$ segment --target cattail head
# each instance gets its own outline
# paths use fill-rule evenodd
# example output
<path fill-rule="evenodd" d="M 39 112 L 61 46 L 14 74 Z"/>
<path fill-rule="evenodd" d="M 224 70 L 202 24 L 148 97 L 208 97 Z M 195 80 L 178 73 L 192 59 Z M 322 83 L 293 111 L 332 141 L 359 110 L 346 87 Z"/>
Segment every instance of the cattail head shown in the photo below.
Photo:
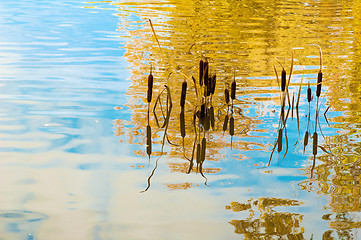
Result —
<path fill-rule="evenodd" d="M 203 60 L 200 60 L 199 65 L 199 83 L 201 87 L 203 84 L 204 67 L 204 65 Z"/>
<path fill-rule="evenodd" d="M 204 62 L 204 84 L 207 85 L 208 79 L 209 73 L 208 75 L 209 71 L 209 64 L 207 58 Z"/>
<path fill-rule="evenodd" d="M 308 145 L 308 141 L 309 133 L 308 131 L 305 132 L 304 141 L 304 146 L 307 146 Z"/>
<path fill-rule="evenodd" d="M 234 118 L 232 115 L 229 121 L 230 126 L 229 133 L 232 137 L 234 134 Z"/>
<path fill-rule="evenodd" d="M 197 144 L 196 153 L 197 168 L 198 171 L 198 166 L 201 162 L 201 144 L 199 143 Z"/>
<path fill-rule="evenodd" d="M 312 95 L 310 86 L 308 83 L 307 94 L 307 100 L 310 104 L 312 96 Z"/>
<path fill-rule="evenodd" d="M 228 87 L 227 89 L 226 87 L 225 92 L 225 99 L 227 106 L 229 103 L 230 99 Z"/>
<path fill-rule="evenodd" d="M 309 133 L 310 132 L 306 131 L 304 137 L 304 142 L 303 143 L 304 147 L 303 152 L 305 152 L 306 147 L 308 144 Z"/>
<path fill-rule="evenodd" d="M 318 73 L 317 83 L 316 96 L 319 97 L 320 97 L 321 90 L 322 84 L 322 72 L 321 69 Z"/>
<path fill-rule="evenodd" d="M 214 113 L 214 109 L 213 106 L 211 106 L 208 111 L 209 113 L 210 122 L 212 129 L 214 129 L 215 121 Z"/>
<path fill-rule="evenodd" d="M 147 98 L 147 102 L 150 103 L 152 99 L 153 82 L 153 80 L 152 70 L 151 68 L 150 73 L 148 76 L 148 85 Z"/>
<path fill-rule="evenodd" d="M 209 108 L 206 112 L 206 118 L 205 118 L 203 126 L 204 126 L 204 130 L 207 131 L 209 130 L 211 126 L 210 119 L 210 115 Z"/>
<path fill-rule="evenodd" d="M 205 159 L 206 151 L 206 139 L 204 136 L 202 140 L 201 153 L 201 163 L 203 163 Z"/>
<path fill-rule="evenodd" d="M 282 151 L 282 142 L 283 134 L 283 130 L 281 127 L 279 130 L 277 142 L 277 147 L 278 145 L 277 151 L 280 152 Z"/>
<path fill-rule="evenodd" d="M 206 106 L 203 102 L 203 104 L 201 104 L 200 114 L 199 117 L 201 120 L 205 119 L 206 115 Z"/>
<path fill-rule="evenodd" d="M 223 131 L 226 131 L 228 127 L 228 122 L 229 118 L 228 115 L 226 115 L 224 120 L 223 127 Z"/>
<path fill-rule="evenodd" d="M 185 127 L 185 122 L 184 111 L 182 108 L 180 115 L 180 129 L 182 138 L 184 138 L 186 134 Z"/>
<path fill-rule="evenodd" d="M 146 140 L 147 144 L 146 142 L 146 148 L 147 154 L 150 158 L 150 156 L 152 152 L 152 143 L 151 139 L 152 135 L 151 133 L 151 129 L 150 125 L 147 125 L 147 129 Z"/>
<path fill-rule="evenodd" d="M 284 68 L 283 67 L 281 74 L 281 91 L 284 92 L 286 87 L 286 72 Z"/>
<path fill-rule="evenodd" d="M 211 79 L 211 94 L 213 95 L 215 91 L 216 83 L 216 74 L 214 74 Z"/>
<path fill-rule="evenodd" d="M 235 78 L 231 85 L 231 98 L 233 101 L 236 97 L 236 83 Z"/>
<path fill-rule="evenodd" d="M 207 89 L 207 94 L 205 95 L 210 96 L 211 95 L 212 89 L 212 77 L 210 77 L 207 82 L 207 86 L 206 91 Z"/>
<path fill-rule="evenodd" d="M 317 155 L 318 140 L 318 135 L 316 131 L 315 131 L 313 135 L 313 154 L 314 156 Z"/>
<path fill-rule="evenodd" d="M 185 81 L 183 81 L 182 86 L 181 97 L 180 101 L 180 105 L 182 109 L 184 108 L 186 96 L 187 86 L 187 82 Z"/>

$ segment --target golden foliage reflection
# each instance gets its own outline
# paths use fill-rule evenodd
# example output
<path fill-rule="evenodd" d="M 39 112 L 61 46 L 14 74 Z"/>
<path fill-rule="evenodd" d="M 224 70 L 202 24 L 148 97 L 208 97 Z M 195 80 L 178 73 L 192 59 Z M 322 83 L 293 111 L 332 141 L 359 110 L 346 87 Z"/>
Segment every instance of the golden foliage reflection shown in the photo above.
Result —
<path fill-rule="evenodd" d="M 235 227 L 235 233 L 244 235 L 245 239 L 273 239 L 273 237 L 280 239 L 304 239 L 303 235 L 304 231 L 303 227 L 301 225 L 303 216 L 301 214 L 285 212 L 278 212 L 273 209 L 276 207 L 283 206 L 285 207 L 298 206 L 302 204 L 296 200 L 274 198 L 270 198 L 260 198 L 256 200 L 250 200 L 246 203 L 232 202 L 230 206 L 226 206 L 226 208 L 235 212 L 248 211 L 249 215 L 245 220 L 233 220 L 229 223 Z"/>

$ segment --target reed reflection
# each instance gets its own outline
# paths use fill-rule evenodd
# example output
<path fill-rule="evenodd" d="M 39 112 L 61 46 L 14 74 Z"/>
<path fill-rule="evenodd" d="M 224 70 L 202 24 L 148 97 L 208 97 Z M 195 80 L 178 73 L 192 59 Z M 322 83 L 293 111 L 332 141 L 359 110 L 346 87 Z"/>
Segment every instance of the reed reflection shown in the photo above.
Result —
<path fill-rule="evenodd" d="M 206 57 L 199 61 L 197 79 L 191 73 L 178 71 L 178 74 L 169 73 L 165 85 L 161 87 L 154 101 L 152 103 L 153 84 L 159 80 L 153 76 L 153 63 L 151 64 L 148 79 L 147 102 L 148 103 L 146 133 L 146 151 L 150 162 L 152 153 L 152 115 L 157 132 L 163 132 L 160 144 L 160 150 L 155 161 L 155 165 L 149 176 L 147 186 L 144 191 L 148 190 L 151 185 L 151 180 L 157 170 L 159 159 L 165 154 L 164 149 L 166 142 L 171 149 L 181 149 L 181 154 L 177 153 L 171 156 L 186 159 L 189 163 L 186 171 L 187 175 L 192 172 L 199 173 L 204 179 L 205 186 L 208 180 L 204 173 L 204 165 L 209 156 L 213 155 L 208 153 L 221 150 L 213 147 L 211 142 L 212 136 L 229 135 L 231 141 L 223 141 L 222 144 L 233 149 L 233 137 L 247 131 L 247 123 L 240 128 L 241 122 L 248 118 L 242 114 L 243 109 L 238 104 L 242 102 L 236 96 L 237 88 L 236 73 L 234 69 L 232 81 L 229 85 L 227 79 L 223 79 L 224 96 L 220 98 L 216 93 L 218 88 L 222 88 L 217 77 L 217 70 L 213 68 L 211 59 Z M 280 80 L 278 76 L 277 68 L 274 66 L 277 81 L 280 87 L 280 113 L 276 140 L 266 167 L 270 166 L 275 150 L 279 156 L 283 153 L 282 160 L 284 160 L 289 151 L 289 142 L 287 130 L 287 122 L 291 114 L 293 120 L 294 104 L 296 112 L 298 133 L 300 133 L 299 115 L 300 99 L 302 88 L 302 79 L 299 87 L 296 105 L 294 91 L 291 102 L 289 87 L 291 82 L 294 61 L 292 52 L 291 64 L 288 77 L 285 67 L 280 63 L 281 67 Z M 308 120 L 303 142 L 303 152 L 305 153 L 309 138 L 313 140 L 313 169 L 316 162 L 317 148 L 325 149 L 325 147 L 319 146 L 317 128 L 319 120 L 319 101 L 321 93 L 322 79 L 322 53 L 320 47 L 320 68 L 315 86 L 317 101 L 316 107 L 315 130 L 311 137 L 310 128 L 312 94 L 310 84 L 307 85 Z M 180 103 L 175 105 L 175 111 L 179 110 L 178 124 L 179 128 L 174 128 L 174 118 L 172 114 L 174 96 Z M 172 89 L 173 83 L 179 74 L 183 76 L 183 80 L 180 86 Z M 157 45 L 161 48 L 151 21 L 149 20 Z M 234 145 L 239 147 L 239 141 Z M 180 134 L 181 140 L 176 137 Z M 301 141 L 297 140 L 294 146 Z M 313 170 L 310 177 L 313 178 Z M 181 89 L 178 93 L 176 88 Z M 216 126 L 222 125 L 221 129 Z"/>

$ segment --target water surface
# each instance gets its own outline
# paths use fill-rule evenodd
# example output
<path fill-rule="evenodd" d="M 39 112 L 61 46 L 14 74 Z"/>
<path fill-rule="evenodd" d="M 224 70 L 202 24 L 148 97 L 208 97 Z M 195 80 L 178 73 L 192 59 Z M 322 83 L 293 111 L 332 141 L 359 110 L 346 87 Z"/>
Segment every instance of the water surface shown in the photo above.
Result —
<path fill-rule="evenodd" d="M 360 84 L 360 3 L 356 1 L 174 1 L 91 1 L 44 1 L 0 2 L 0 76 L 1 96 L 0 112 L 1 200 L 1 235 L 6 239 L 289 239 L 358 239 L 360 224 L 360 123 Z M 190 76 L 198 77 L 199 59 L 208 59 L 211 73 L 217 73 L 217 88 L 211 102 L 215 110 L 215 125 L 203 135 L 207 140 L 206 158 L 202 166 L 202 173 L 194 167 L 189 168 L 194 139 L 192 122 L 194 109 L 199 103 Z M 297 99 L 299 83 L 303 81 L 298 112 L 285 109 L 286 123 L 282 124 L 280 93 L 274 68 L 280 73 L 283 66 L 289 74 L 292 63 L 293 48 L 293 69 L 289 93 Z M 173 105 L 167 130 L 169 141 L 162 141 L 166 129 L 158 127 L 152 110 L 159 91 L 165 84 L 170 88 Z M 234 135 L 223 129 L 224 118 L 231 115 L 224 103 L 224 90 L 234 79 L 237 83 L 237 96 L 233 103 Z M 180 89 L 186 75 L 188 80 L 188 90 L 185 117 L 186 136 L 183 141 L 179 127 Z M 322 50 L 323 85 L 319 103 L 319 119 L 316 118 L 316 82 L 320 64 L 319 45 Z M 148 124 L 147 117 L 148 105 L 146 101 L 147 79 L 151 66 L 155 80 Z M 303 143 L 306 130 L 313 136 L 318 133 L 317 152 L 313 149 L 313 137 L 305 147 Z M 151 127 L 152 153 L 147 155 L 147 124 Z M 311 105 L 307 101 L 307 83 L 314 93 Z M 148 19 L 152 20 L 161 48 L 157 44 Z M 276 145 L 282 127 L 282 149 Z"/>

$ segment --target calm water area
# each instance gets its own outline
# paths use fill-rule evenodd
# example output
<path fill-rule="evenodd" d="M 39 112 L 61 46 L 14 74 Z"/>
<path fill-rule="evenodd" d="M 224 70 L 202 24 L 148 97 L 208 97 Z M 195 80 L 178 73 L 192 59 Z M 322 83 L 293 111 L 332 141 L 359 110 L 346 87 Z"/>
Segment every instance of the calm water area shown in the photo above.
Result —
<path fill-rule="evenodd" d="M 0 2 L 0 239 L 38 240 L 185 239 L 361 239 L 361 76 L 361 1 L 343 0 L 294 1 L 234 0 L 205 1 L 187 0 L 98 1 L 58 0 L 9 0 Z M 207 120 L 201 121 L 201 104 L 205 102 L 199 82 L 199 63 L 201 59 L 209 62 L 209 74 L 218 76 L 215 91 L 207 107 Z M 277 79 L 284 67 L 288 78 L 292 70 L 287 94 L 282 94 Z M 149 107 L 147 101 L 148 76 L 151 70 L 154 77 L 153 97 Z M 227 106 L 224 91 L 231 88 L 232 81 L 236 81 L 236 96 Z M 181 116 L 180 98 L 183 81 L 187 81 L 187 93 L 184 112 Z M 321 68 L 323 74 L 321 95 L 316 94 L 318 72 Z M 284 98 L 286 107 L 281 107 Z"/>

